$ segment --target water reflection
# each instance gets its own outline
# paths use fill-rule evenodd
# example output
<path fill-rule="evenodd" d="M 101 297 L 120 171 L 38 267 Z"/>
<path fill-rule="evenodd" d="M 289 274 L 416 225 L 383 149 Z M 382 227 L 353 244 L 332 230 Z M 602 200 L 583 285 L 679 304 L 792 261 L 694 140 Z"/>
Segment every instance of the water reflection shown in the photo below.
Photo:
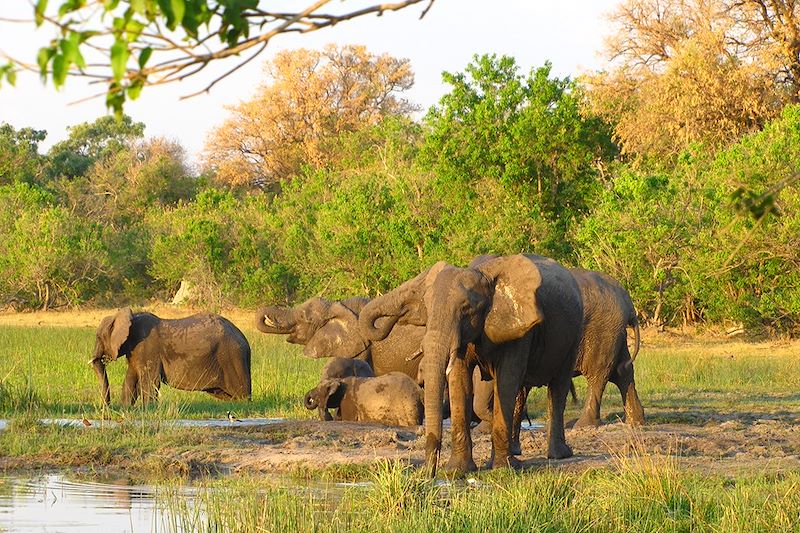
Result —
<path fill-rule="evenodd" d="M 15 532 L 42 532 L 46 531 L 73 532 L 139 532 L 162 531 L 173 528 L 174 520 L 157 503 L 155 489 L 147 486 L 134 486 L 117 483 L 73 482 L 57 474 L 47 474 L 25 478 L 5 478 L 0 481 L 0 530 Z M 191 498 L 191 493 L 186 493 L 187 498 Z"/>

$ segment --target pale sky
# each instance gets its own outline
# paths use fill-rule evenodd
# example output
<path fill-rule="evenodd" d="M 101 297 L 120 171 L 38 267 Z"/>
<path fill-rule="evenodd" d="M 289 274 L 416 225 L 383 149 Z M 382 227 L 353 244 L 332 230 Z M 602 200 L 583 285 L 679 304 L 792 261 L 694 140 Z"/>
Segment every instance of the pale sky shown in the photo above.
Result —
<path fill-rule="evenodd" d="M 461 72 L 475 54 L 493 53 L 513 56 L 524 73 L 551 60 L 555 76 L 574 76 L 582 72 L 601 69 L 607 66 L 599 54 L 609 30 L 606 16 L 621 0 L 436 0 L 428 14 L 420 21 L 419 15 L 427 3 L 380 16 L 368 16 L 305 35 L 278 35 L 258 58 L 215 86 L 210 94 L 184 100 L 180 97 L 200 90 L 215 77 L 212 72 L 169 86 L 145 89 L 137 101 L 126 103 L 125 112 L 146 125 L 145 136 L 162 136 L 178 140 L 193 159 L 202 148 L 206 135 L 227 117 L 225 106 L 249 99 L 260 81 L 263 64 L 279 50 L 298 48 L 319 48 L 329 43 L 366 45 L 370 51 L 409 59 L 415 74 L 415 85 L 405 96 L 426 110 L 444 94 L 447 88 L 441 81 L 441 72 Z M 0 89 L 0 122 L 7 122 L 18 128 L 29 126 L 48 131 L 44 151 L 53 143 L 66 138 L 68 126 L 93 120 L 106 113 L 103 97 L 76 104 L 70 103 L 102 91 L 102 86 L 89 86 L 82 80 L 72 77 L 59 92 L 50 84 L 43 86 L 37 75 L 24 73 L 18 76 L 16 88 L 4 83 Z M 0 22 L 0 51 L 34 64 L 37 49 L 53 38 L 50 33 L 35 30 L 34 25 Z M 28 18 L 32 11 L 28 0 L 2 0 L 3 18 Z"/>

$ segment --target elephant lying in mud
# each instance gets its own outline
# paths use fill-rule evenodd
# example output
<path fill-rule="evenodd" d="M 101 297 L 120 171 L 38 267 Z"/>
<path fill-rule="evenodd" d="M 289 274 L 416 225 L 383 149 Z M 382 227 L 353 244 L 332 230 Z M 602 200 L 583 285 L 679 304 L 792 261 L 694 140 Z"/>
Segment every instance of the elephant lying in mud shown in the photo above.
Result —
<path fill-rule="evenodd" d="M 256 317 L 256 326 L 262 333 L 288 335 L 287 342 L 304 345 L 303 354 L 312 358 L 336 357 L 365 360 L 371 366 L 376 377 L 394 371 L 402 372 L 416 380 L 422 353 L 421 342 L 426 329 L 422 326 L 410 325 L 397 327 L 384 339 L 372 341 L 362 336 L 358 326 L 359 312 L 370 301 L 364 297 L 335 301 L 314 297 L 292 308 L 272 306 L 259 308 Z"/>
<path fill-rule="evenodd" d="M 372 422 L 395 426 L 417 426 L 422 423 L 423 413 L 422 392 L 419 386 L 408 375 L 398 372 L 391 372 L 381 376 L 369 378 L 352 377 L 336 379 L 326 379 L 321 381 L 318 386 L 307 394 L 305 404 L 308 409 L 320 408 L 325 410 L 326 420 L 334 420 Z M 326 409 L 336 409 L 336 416 L 332 418 Z"/>
<path fill-rule="evenodd" d="M 144 404 L 154 400 L 162 382 L 178 389 L 207 392 L 218 399 L 251 399 L 251 350 L 247 340 L 238 328 L 225 318 L 212 314 L 198 314 L 180 319 L 163 319 L 151 313 L 132 313 L 131 308 L 122 308 L 114 315 L 103 318 L 97 329 L 94 354 L 90 361 L 99 379 L 105 404 L 110 404 L 110 392 L 105 362 L 115 360 L 121 356 L 127 357 L 128 367 L 122 390 L 122 405 L 132 406 L 140 393 Z"/>
<path fill-rule="evenodd" d="M 350 377 L 374 377 L 373 371 L 367 362 L 357 359 L 350 359 L 337 357 L 332 359 L 323 368 L 321 375 L 320 382 L 333 379 L 338 379 Z M 325 404 L 320 404 L 315 398 L 313 394 L 316 389 L 313 389 L 304 396 L 304 404 L 309 409 L 318 408 L 320 420 L 330 420 L 331 418 L 327 408 Z"/>

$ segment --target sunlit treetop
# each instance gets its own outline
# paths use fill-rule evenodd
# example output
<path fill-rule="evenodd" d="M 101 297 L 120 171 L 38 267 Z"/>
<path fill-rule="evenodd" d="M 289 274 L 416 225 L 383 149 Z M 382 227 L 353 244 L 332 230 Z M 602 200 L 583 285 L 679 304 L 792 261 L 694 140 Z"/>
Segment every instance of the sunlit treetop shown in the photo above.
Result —
<path fill-rule="evenodd" d="M 54 31 L 54 38 L 39 50 L 35 63 L 16 57 L 5 57 L 0 67 L 0 76 L 13 85 L 18 70 L 38 70 L 44 81 L 51 80 L 57 88 L 63 86 L 69 76 L 85 77 L 103 85 L 107 106 L 120 116 L 126 99 L 136 99 L 144 87 L 177 82 L 198 74 L 211 64 L 229 58 L 234 58 L 234 64 L 221 74 L 216 74 L 199 92 L 205 92 L 263 51 L 274 36 L 287 33 L 306 33 L 372 14 L 380 16 L 387 11 L 395 11 L 421 3 L 425 0 L 401 0 L 391 3 L 319 0 L 302 2 L 241 0 L 37 0 L 33 6 L 33 21 L 38 27 L 51 26 Z M 420 16 L 424 16 L 435 0 L 427 0 Z"/>

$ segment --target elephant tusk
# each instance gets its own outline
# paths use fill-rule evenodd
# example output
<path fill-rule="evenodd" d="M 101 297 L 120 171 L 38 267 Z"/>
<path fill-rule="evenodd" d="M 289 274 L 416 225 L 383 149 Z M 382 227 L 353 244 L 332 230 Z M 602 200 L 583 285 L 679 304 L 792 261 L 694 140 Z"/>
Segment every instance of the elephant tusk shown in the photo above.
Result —
<path fill-rule="evenodd" d="M 268 315 L 264 315 L 264 324 L 270 327 L 277 327 L 275 323 Z"/>
<path fill-rule="evenodd" d="M 421 347 L 420 349 L 413 354 L 405 358 L 405 360 L 406 362 L 411 361 L 422 355 L 423 351 Z"/>

